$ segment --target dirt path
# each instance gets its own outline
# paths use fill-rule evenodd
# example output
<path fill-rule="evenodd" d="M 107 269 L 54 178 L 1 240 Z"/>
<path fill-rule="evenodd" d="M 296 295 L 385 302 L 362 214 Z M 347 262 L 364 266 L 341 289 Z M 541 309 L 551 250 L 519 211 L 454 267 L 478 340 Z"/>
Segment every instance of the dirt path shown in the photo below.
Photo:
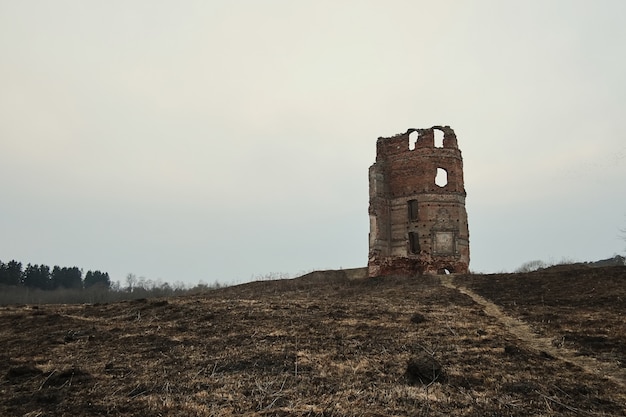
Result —
<path fill-rule="evenodd" d="M 565 348 L 560 348 L 553 345 L 551 338 L 543 338 L 534 333 L 528 324 L 507 314 L 496 304 L 467 288 L 455 285 L 452 276 L 448 275 L 440 277 L 442 285 L 449 288 L 454 289 L 470 297 L 478 304 L 482 306 L 486 314 L 496 319 L 505 326 L 507 330 L 521 340 L 525 345 L 534 350 L 541 352 L 545 352 L 556 358 L 573 364 L 583 369 L 587 372 L 607 378 L 626 388 L 626 371 L 609 363 L 599 361 L 594 358 L 580 355 L 577 351 Z"/>

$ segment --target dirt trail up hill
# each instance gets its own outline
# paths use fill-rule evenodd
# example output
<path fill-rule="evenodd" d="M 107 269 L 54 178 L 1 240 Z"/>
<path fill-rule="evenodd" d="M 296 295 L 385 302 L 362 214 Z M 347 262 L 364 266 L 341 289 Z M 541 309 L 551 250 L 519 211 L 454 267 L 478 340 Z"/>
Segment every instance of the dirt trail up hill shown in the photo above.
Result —
<path fill-rule="evenodd" d="M 529 324 L 506 313 L 499 306 L 468 288 L 462 286 L 455 282 L 451 275 L 440 276 L 442 284 L 448 288 L 455 289 L 461 293 L 466 295 L 483 307 L 483 311 L 503 324 L 508 331 L 517 337 L 529 348 L 539 352 L 543 352 L 561 360 L 577 366 L 592 374 L 610 379 L 626 388 L 626 370 L 612 363 L 602 362 L 592 357 L 581 356 L 579 351 L 566 348 L 561 345 L 554 343 L 554 339 L 550 337 L 541 337 L 533 330 Z"/>

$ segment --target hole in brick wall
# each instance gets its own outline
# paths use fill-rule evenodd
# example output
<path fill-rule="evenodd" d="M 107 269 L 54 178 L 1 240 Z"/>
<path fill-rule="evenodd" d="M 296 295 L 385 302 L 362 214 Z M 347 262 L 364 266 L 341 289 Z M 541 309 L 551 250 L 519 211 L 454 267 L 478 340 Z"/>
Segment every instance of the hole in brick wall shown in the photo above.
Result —
<path fill-rule="evenodd" d="M 443 143 L 444 133 L 441 131 L 437 129 L 434 129 L 434 146 L 438 148 L 442 148 L 443 147 Z"/>
<path fill-rule="evenodd" d="M 437 168 L 437 173 L 435 179 L 435 184 L 440 187 L 444 187 L 447 185 L 448 181 L 448 174 L 446 170 L 442 168 Z"/>
<path fill-rule="evenodd" d="M 416 131 L 412 131 L 409 135 L 409 150 L 414 150 L 416 145 L 416 143 L 419 138 L 419 133 Z"/>

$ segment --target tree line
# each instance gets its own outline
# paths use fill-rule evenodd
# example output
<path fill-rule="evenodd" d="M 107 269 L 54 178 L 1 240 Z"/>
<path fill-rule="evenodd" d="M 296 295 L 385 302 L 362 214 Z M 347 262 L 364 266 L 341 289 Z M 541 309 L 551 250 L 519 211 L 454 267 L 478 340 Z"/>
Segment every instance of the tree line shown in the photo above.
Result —
<path fill-rule="evenodd" d="M 222 287 L 217 281 L 210 286 L 201 281 L 196 286 L 188 287 L 183 283 L 178 281 L 172 285 L 166 282 L 152 280 L 130 274 L 126 278 L 126 286 L 122 286 L 119 281 L 111 281 L 107 272 L 95 271 L 88 271 L 83 277 L 83 270 L 77 267 L 65 267 L 55 266 L 51 269 L 48 265 L 27 264 L 25 269 L 21 262 L 14 260 L 6 263 L 0 262 L 0 305 L 23 304 L 58 304 L 81 303 L 102 303 L 144 298 L 177 296 L 188 294 L 196 294 Z"/>
<path fill-rule="evenodd" d="M 16 287 L 23 287 L 31 289 L 47 290 L 68 289 L 87 289 L 93 287 L 100 287 L 104 289 L 109 289 L 111 285 L 109 274 L 105 272 L 89 270 L 83 278 L 83 270 L 76 267 L 65 267 L 55 266 L 51 269 L 46 265 L 28 264 L 24 269 L 21 262 L 13 260 L 7 263 L 0 262 L 0 285 Z"/>

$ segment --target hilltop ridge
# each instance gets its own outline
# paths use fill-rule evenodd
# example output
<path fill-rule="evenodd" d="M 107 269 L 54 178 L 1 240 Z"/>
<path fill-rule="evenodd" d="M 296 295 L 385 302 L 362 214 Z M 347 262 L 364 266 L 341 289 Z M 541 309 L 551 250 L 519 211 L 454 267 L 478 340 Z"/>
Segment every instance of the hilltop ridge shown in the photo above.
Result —
<path fill-rule="evenodd" d="M 626 267 L 572 267 L 521 274 L 466 275 L 349 279 L 350 271 L 319 271 L 291 280 L 261 281 L 210 291 L 202 295 L 101 304 L 0 307 L 0 330 L 4 348 L 0 355 L 0 415 L 106 415 L 255 416 L 278 415 L 288 416 L 493 415 L 528 416 L 626 415 L 623 371 L 626 367 Z M 550 346 L 531 343 L 494 314 L 488 306 L 496 306 L 502 314 L 525 325 L 531 341 L 535 338 Z M 430 381 L 424 380 L 424 363 L 432 367 Z"/>

